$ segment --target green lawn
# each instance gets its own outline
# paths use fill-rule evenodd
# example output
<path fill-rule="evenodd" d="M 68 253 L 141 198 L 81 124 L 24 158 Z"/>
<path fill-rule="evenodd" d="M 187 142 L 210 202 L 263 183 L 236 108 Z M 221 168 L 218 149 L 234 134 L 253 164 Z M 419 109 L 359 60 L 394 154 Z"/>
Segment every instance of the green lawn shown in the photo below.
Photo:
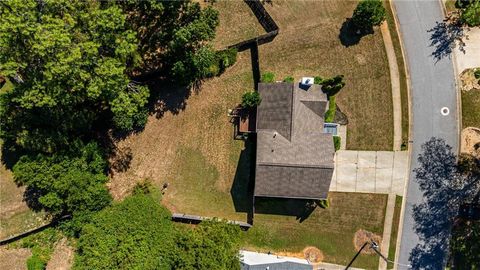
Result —
<path fill-rule="evenodd" d="M 392 225 L 391 235 L 389 247 L 388 258 L 393 261 L 395 260 L 396 246 L 397 241 L 401 210 L 402 204 L 402 196 L 397 195 L 396 198 L 395 203 L 395 207 Z M 392 263 L 388 263 L 387 269 L 393 269 L 393 265 Z"/>
<path fill-rule="evenodd" d="M 467 91 L 461 91 L 462 105 L 462 124 L 463 128 L 470 127 L 475 127 L 480 128 L 480 90 L 474 90 Z"/>
<path fill-rule="evenodd" d="M 275 200 L 263 209 L 262 202 L 256 203 L 256 211 L 262 211 L 274 213 L 287 213 L 291 215 L 261 214 L 255 214 L 254 225 L 245 235 L 245 246 L 251 249 L 265 251 L 301 252 L 307 246 L 314 246 L 320 249 L 323 253 L 327 262 L 345 265 L 352 259 L 356 252 L 353 246 L 354 233 L 360 228 L 368 230 L 380 235 L 383 233 L 383 224 L 387 195 L 373 194 L 345 193 L 330 192 L 330 207 L 326 209 L 317 207 L 303 222 L 292 213 L 292 209 L 298 209 L 301 214 L 301 209 L 294 202 Z M 378 257 L 374 255 L 362 255 L 356 261 L 354 266 L 369 269 L 376 269 L 378 265 Z M 283 207 L 287 209 L 278 210 Z"/>

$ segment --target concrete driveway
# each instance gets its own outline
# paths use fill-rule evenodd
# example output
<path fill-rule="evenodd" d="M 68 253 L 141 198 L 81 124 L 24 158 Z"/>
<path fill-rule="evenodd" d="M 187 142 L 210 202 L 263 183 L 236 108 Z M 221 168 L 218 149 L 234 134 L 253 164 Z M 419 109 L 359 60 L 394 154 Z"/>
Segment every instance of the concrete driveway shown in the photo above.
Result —
<path fill-rule="evenodd" d="M 404 151 L 362 151 L 338 150 L 335 156 L 335 169 L 330 188 L 330 191 L 355 192 L 376 193 L 394 193 L 403 197 L 405 182 L 408 177 L 408 152 Z"/>
<path fill-rule="evenodd" d="M 472 28 L 464 30 L 466 37 L 462 39 L 465 44 L 464 51 L 460 51 L 459 46 L 457 46 L 454 51 L 455 52 L 457 72 L 459 74 L 465 70 L 465 69 L 470 68 L 480 67 L 480 28 Z"/>

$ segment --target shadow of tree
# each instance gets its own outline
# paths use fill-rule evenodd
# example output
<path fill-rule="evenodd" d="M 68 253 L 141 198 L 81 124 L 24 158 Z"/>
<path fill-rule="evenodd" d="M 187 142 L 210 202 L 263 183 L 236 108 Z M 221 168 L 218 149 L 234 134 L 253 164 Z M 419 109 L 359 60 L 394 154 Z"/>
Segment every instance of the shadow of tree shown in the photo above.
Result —
<path fill-rule="evenodd" d="M 351 22 L 351 18 L 347 18 L 342 24 L 342 26 L 340 29 L 339 38 L 342 45 L 346 47 L 352 46 L 357 44 L 360 42 L 361 38 L 367 35 L 372 34 L 374 33 L 373 28 L 367 29 L 363 31 L 359 31 L 355 28 Z"/>
<path fill-rule="evenodd" d="M 431 42 L 430 46 L 434 48 L 434 50 L 431 55 L 437 62 L 445 57 L 449 57 L 453 50 L 458 44 L 459 50 L 465 53 L 465 44 L 462 39 L 464 36 L 464 31 L 462 25 L 458 19 L 453 19 L 449 21 L 447 20 L 440 22 L 436 22 L 436 25 L 431 29 L 427 31 L 432 34 L 430 38 Z"/>
<path fill-rule="evenodd" d="M 478 193 L 479 181 L 470 175 L 459 172 L 456 158 L 452 150 L 451 146 L 447 145 L 443 139 L 433 138 L 422 145 L 422 151 L 418 158 L 419 167 L 414 169 L 416 179 L 423 194 L 423 202 L 413 207 L 414 229 L 421 242 L 411 251 L 409 259 L 413 269 L 443 269 L 446 263 L 450 236 L 453 222 L 461 204 L 472 199 Z"/>

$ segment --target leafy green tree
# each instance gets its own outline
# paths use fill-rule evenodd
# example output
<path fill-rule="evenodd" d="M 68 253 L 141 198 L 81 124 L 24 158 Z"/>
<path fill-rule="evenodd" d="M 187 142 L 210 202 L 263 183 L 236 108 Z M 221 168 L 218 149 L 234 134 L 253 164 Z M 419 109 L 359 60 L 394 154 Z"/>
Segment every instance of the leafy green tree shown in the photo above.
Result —
<path fill-rule="evenodd" d="M 452 231 L 452 235 L 451 244 L 452 254 L 454 265 L 454 269 L 480 269 L 480 221 L 471 221 L 459 220 L 455 225 L 455 227 Z"/>
<path fill-rule="evenodd" d="M 39 154 L 35 156 L 22 156 L 13 168 L 14 181 L 18 184 L 27 186 L 27 202 L 34 206 L 38 206 L 43 209 L 56 216 L 88 211 L 97 211 L 108 205 L 111 201 L 111 197 L 105 185 L 108 179 L 105 174 L 107 165 L 105 160 L 98 147 L 95 143 L 91 143 L 78 149 L 80 156 L 75 156 L 70 153 L 59 153 L 49 156 L 43 154 Z"/>
<path fill-rule="evenodd" d="M 322 85 L 322 90 L 330 96 L 332 96 L 336 94 L 345 86 L 345 82 L 343 81 L 344 77 L 343 75 L 337 75 L 333 77 L 321 80 L 320 85 Z"/>
<path fill-rule="evenodd" d="M 207 77 L 212 73 L 213 56 L 215 52 L 212 47 L 204 45 L 215 38 L 215 30 L 219 23 L 218 12 L 210 6 L 202 9 L 198 3 L 189 0 L 175 1 L 141 0 L 127 0 L 119 3 L 127 14 L 127 20 L 135 31 L 140 42 L 139 48 L 142 59 L 141 71 L 151 72 L 160 71 L 168 77 L 186 83 Z"/>
<path fill-rule="evenodd" d="M 253 108 L 257 106 L 261 103 L 261 98 L 258 92 L 254 91 L 248 91 L 250 92 L 245 92 L 242 97 L 242 106 L 245 108 Z"/>
<path fill-rule="evenodd" d="M 205 221 L 192 230 L 181 230 L 176 240 L 176 252 L 177 256 L 174 258 L 172 268 L 177 269 L 240 269 L 240 264 L 238 255 L 240 244 L 240 230 L 238 226 L 230 225 L 225 222 L 215 221 Z"/>
<path fill-rule="evenodd" d="M 471 27 L 478 26 L 480 25 L 480 0 L 473 0 L 475 1 L 471 1 L 471 3 L 466 4 L 466 7 L 462 10 L 461 17 L 464 23 Z"/>
<path fill-rule="evenodd" d="M 79 239 L 73 269 L 170 269 L 172 255 L 174 248 L 174 233 L 170 213 L 150 196 L 142 194 L 138 194 L 127 198 L 122 202 L 104 209 L 93 216 L 90 223 L 84 226 Z"/>
<path fill-rule="evenodd" d="M 361 0 L 354 11 L 353 15 L 351 19 L 353 25 L 362 31 L 370 29 L 374 26 L 379 25 L 386 19 L 386 11 L 381 0 Z"/>
<path fill-rule="evenodd" d="M 135 67 L 140 59 L 137 49 L 138 40 L 134 31 L 130 30 L 122 9 L 114 2 L 67 0 L 52 1 L 16 0 L 1 1 L 0 8 L 0 69 L 4 75 L 14 79 L 14 90 L 0 94 L 1 138 L 27 149 L 52 153 L 93 127 L 94 122 L 103 116 L 111 115 L 115 126 L 120 129 L 129 130 L 145 122 L 146 112 L 143 108 L 149 95 L 147 87 L 130 83 L 127 72 Z"/>

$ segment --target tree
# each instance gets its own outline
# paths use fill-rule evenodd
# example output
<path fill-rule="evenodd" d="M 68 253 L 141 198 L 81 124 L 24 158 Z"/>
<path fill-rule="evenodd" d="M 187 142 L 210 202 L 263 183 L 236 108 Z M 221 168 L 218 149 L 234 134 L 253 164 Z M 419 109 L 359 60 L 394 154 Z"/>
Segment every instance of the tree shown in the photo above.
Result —
<path fill-rule="evenodd" d="M 180 230 L 176 242 L 176 256 L 172 265 L 172 269 L 240 269 L 240 264 L 238 255 L 240 244 L 240 230 L 238 226 L 228 224 L 217 220 L 205 221 L 201 223 L 193 230 Z"/>
<path fill-rule="evenodd" d="M 461 13 L 461 18 L 464 23 L 471 27 L 478 26 L 480 25 L 480 0 L 474 0 L 469 3 L 466 3 L 464 8 Z"/>
<path fill-rule="evenodd" d="M 386 18 L 386 12 L 381 0 L 361 0 L 354 11 L 353 15 L 351 19 L 353 25 L 357 27 L 360 31 L 364 31 L 370 29 L 374 26 L 380 25 Z"/>
<path fill-rule="evenodd" d="M 250 92 L 245 92 L 242 97 L 242 107 L 250 109 L 255 107 L 259 105 L 261 102 L 261 98 L 258 92 L 254 91 L 248 91 Z"/>
<path fill-rule="evenodd" d="M 160 71 L 170 79 L 174 79 L 186 84 L 194 80 L 204 78 L 209 75 L 214 53 L 213 48 L 205 45 L 215 37 L 215 30 L 219 23 L 218 12 L 210 6 L 202 9 L 198 3 L 187 0 L 178 1 L 138 0 L 127 0 L 119 3 L 127 14 L 127 20 L 135 31 L 140 42 L 139 50 L 142 60 L 140 72 Z"/>
<path fill-rule="evenodd" d="M 145 122 L 146 112 L 143 108 L 149 95 L 148 89 L 144 86 L 131 84 L 127 75 L 139 62 L 136 33 L 130 29 L 122 10 L 115 2 L 68 0 L 53 1 L 11 0 L 0 3 L 0 69 L 4 75 L 14 79 L 14 90 L 0 94 L 1 139 L 17 144 L 26 149 L 51 153 L 72 142 L 73 138 L 85 135 L 85 130 L 90 130 L 97 120 L 111 116 L 115 127 L 125 130 L 129 130 Z"/>
<path fill-rule="evenodd" d="M 173 228 L 170 212 L 163 207 L 151 196 L 141 191 L 123 201 L 106 208 L 95 214 L 87 225 L 83 228 L 79 238 L 77 252 L 73 269 L 193 269 L 240 269 L 238 254 L 240 241 L 240 230 L 238 226 L 218 221 L 204 221 L 194 228 L 186 227 Z"/>
<path fill-rule="evenodd" d="M 94 142 L 76 150 L 81 154 L 79 156 L 69 153 L 58 153 L 51 156 L 40 154 L 33 156 L 22 156 L 13 168 L 14 181 L 18 184 L 27 186 L 26 197 L 27 203 L 34 207 L 37 206 L 56 216 L 86 212 L 98 211 L 108 205 L 111 201 L 111 197 L 105 185 L 108 179 L 105 174 L 107 165 L 105 159 L 98 147 Z"/>
<path fill-rule="evenodd" d="M 170 265 L 174 246 L 174 233 L 170 213 L 162 207 L 150 195 L 138 194 L 127 198 L 122 202 L 109 207 L 95 214 L 89 223 L 83 227 L 78 243 L 73 269 L 171 269 Z"/>

